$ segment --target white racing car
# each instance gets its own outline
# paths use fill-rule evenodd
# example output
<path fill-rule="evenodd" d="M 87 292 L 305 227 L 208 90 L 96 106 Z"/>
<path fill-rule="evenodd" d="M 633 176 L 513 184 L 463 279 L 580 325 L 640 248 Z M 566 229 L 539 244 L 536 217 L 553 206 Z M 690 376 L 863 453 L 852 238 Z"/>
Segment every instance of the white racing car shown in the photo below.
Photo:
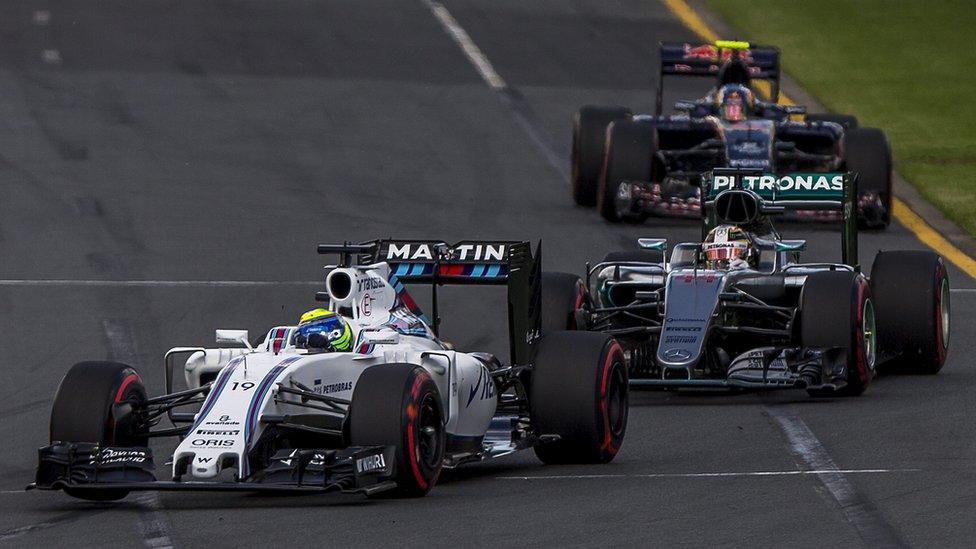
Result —
<path fill-rule="evenodd" d="M 353 245 L 321 245 L 318 252 L 340 256 L 326 278 L 326 290 L 315 297 L 341 316 L 353 336 L 348 350 L 338 351 L 311 335 L 296 344 L 295 326 L 275 326 L 252 348 L 245 331 L 217 330 L 218 344 L 233 344 L 223 348 L 177 347 L 165 356 L 166 392 L 149 398 L 137 372 L 128 365 L 110 362 L 83 362 L 73 366 L 62 381 L 52 406 L 50 447 L 41 448 L 34 489 L 60 489 L 80 499 L 116 500 L 135 490 L 237 490 L 379 492 L 395 490 L 404 495 L 425 495 L 437 481 L 441 469 L 533 447 L 542 462 L 604 463 L 613 459 L 624 437 L 627 417 L 627 372 L 621 347 L 608 335 L 590 332 L 540 333 L 540 255 L 526 242 L 462 242 L 451 246 L 439 241 L 385 241 Z M 511 360 L 507 366 L 488 353 L 459 352 L 437 337 L 437 286 L 444 284 L 491 284 L 507 286 Z M 175 436 L 181 441 L 172 455 L 172 480 L 157 480 L 149 438 Z M 403 286 L 411 282 L 431 283 L 434 321 L 430 323 Z M 173 390 L 174 368 L 184 359 L 187 389 Z M 157 427 L 166 416 L 174 427 Z"/>

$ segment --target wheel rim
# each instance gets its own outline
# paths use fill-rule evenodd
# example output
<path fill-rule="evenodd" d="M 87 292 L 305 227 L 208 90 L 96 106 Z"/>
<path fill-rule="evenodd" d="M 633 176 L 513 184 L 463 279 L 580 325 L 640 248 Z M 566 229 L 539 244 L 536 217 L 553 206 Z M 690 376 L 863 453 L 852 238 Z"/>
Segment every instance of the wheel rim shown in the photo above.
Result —
<path fill-rule="evenodd" d="M 940 306 L 941 324 L 941 342 L 944 349 L 948 348 L 950 320 L 950 291 L 947 279 L 943 279 L 941 283 L 939 308 Z"/>
<path fill-rule="evenodd" d="M 440 459 L 440 444 L 442 424 L 439 407 L 433 395 L 426 394 L 419 407 L 419 416 L 417 420 L 419 435 L 416 440 L 414 451 L 418 462 L 428 469 L 436 469 Z"/>
<path fill-rule="evenodd" d="M 869 370 L 874 370 L 875 366 L 876 352 L 876 329 L 875 314 L 872 300 L 868 299 L 864 302 L 862 318 L 862 332 L 865 364 Z"/>
<path fill-rule="evenodd" d="M 608 421 L 610 428 L 612 437 L 617 438 L 621 436 L 627 416 L 626 412 L 627 406 L 627 394 L 625 388 L 626 382 L 624 378 L 624 369 L 619 361 L 615 361 L 611 367 L 611 377 L 607 391 L 607 407 Z"/>

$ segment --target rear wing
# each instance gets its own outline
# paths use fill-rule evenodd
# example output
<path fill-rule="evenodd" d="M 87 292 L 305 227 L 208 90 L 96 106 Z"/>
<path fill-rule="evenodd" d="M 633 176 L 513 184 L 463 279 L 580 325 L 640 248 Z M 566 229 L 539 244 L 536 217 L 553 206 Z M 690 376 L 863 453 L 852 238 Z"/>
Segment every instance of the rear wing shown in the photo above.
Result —
<path fill-rule="evenodd" d="M 319 254 L 339 254 L 341 267 L 358 265 L 363 266 L 383 262 L 390 266 L 390 285 L 417 283 L 431 284 L 432 329 L 437 333 L 439 322 L 437 299 L 437 287 L 441 285 L 503 285 L 507 287 L 508 299 L 509 337 L 512 365 L 529 364 L 532 345 L 540 335 L 541 321 L 541 242 L 537 245 L 535 255 L 528 241 L 463 241 L 451 244 L 441 240 L 398 240 L 386 239 L 357 244 L 318 245 Z"/>
<path fill-rule="evenodd" d="M 846 172 L 792 173 L 775 175 L 756 170 L 728 168 L 717 168 L 702 175 L 701 182 L 703 236 L 720 223 L 748 225 L 763 217 L 794 211 L 835 211 L 841 214 L 842 262 L 858 270 L 858 242 L 856 198 L 858 177 L 856 173 Z"/>
<path fill-rule="evenodd" d="M 764 80 L 769 82 L 769 101 L 777 102 L 780 88 L 780 51 L 777 47 L 751 44 L 747 42 L 724 40 L 718 40 L 713 43 L 693 44 L 682 42 L 660 42 L 659 58 L 660 62 L 656 106 L 656 115 L 662 115 L 664 83 L 665 76 L 692 76 L 721 78 L 734 70 L 745 71 L 737 80 Z M 737 68 L 727 68 L 728 64 L 742 62 Z"/>

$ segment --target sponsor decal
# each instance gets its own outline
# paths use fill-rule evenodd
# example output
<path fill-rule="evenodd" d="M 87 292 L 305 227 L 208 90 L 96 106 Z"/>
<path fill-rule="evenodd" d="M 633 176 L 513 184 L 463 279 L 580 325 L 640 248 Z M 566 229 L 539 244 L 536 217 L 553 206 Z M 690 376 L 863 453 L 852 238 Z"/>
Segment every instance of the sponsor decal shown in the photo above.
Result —
<path fill-rule="evenodd" d="M 382 454 L 377 454 L 375 455 L 367 456 L 356 460 L 356 465 L 357 473 L 360 474 L 369 473 L 377 471 L 385 470 L 386 466 L 385 460 Z"/>
<path fill-rule="evenodd" d="M 798 173 L 779 176 L 769 174 L 745 176 L 713 175 L 711 189 L 715 192 L 733 188 L 735 182 L 737 178 L 741 179 L 743 189 L 751 190 L 763 195 L 769 195 L 773 193 L 794 194 L 833 194 L 844 191 L 844 173 Z"/>
<path fill-rule="evenodd" d="M 195 447 L 229 447 L 234 445 L 234 441 L 229 439 L 195 439 L 191 441 L 191 445 Z"/>
<path fill-rule="evenodd" d="M 237 436 L 241 430 L 236 429 L 232 430 L 217 430 L 201 429 L 197 430 L 196 434 L 202 436 Z"/>
<path fill-rule="evenodd" d="M 708 318 L 679 318 L 670 317 L 666 318 L 666 323 L 679 322 L 691 322 L 689 323 L 705 322 Z"/>
<path fill-rule="evenodd" d="M 469 389 L 469 397 L 467 401 L 466 407 L 470 406 L 476 396 L 479 395 L 479 400 L 484 400 L 489 398 L 493 398 L 495 394 L 494 389 L 494 384 L 490 379 L 485 369 L 481 368 L 479 371 L 479 376 L 476 384 Z"/>
<path fill-rule="evenodd" d="M 361 311 L 364 316 L 371 316 L 371 306 L 372 298 L 369 293 L 365 293 L 361 299 Z"/>
<path fill-rule="evenodd" d="M 215 458 L 211 457 L 197 457 L 195 458 L 198 463 L 205 464 L 211 462 Z"/>
<path fill-rule="evenodd" d="M 231 420 L 230 416 L 226 415 L 222 415 L 217 421 L 209 421 L 205 422 L 205 425 L 235 426 L 241 423 L 237 421 Z"/>
<path fill-rule="evenodd" d="M 129 449 L 103 448 L 99 453 L 91 457 L 90 463 L 94 464 L 107 465 L 124 463 L 131 464 L 141 464 L 148 463 L 149 459 L 149 454 L 147 450 L 137 449 Z"/>
<path fill-rule="evenodd" d="M 682 332 L 701 332 L 703 327 L 699 326 L 675 326 L 669 325 L 665 327 L 665 331 Z"/>
<path fill-rule="evenodd" d="M 315 379 L 313 385 L 312 392 L 318 394 L 323 395 L 352 390 L 353 386 L 353 381 L 345 381 L 323 385 L 321 379 Z"/>
<path fill-rule="evenodd" d="M 667 336 L 665 339 L 665 344 L 689 344 L 697 342 L 697 337 L 693 336 Z"/>
<path fill-rule="evenodd" d="M 360 292 L 377 289 L 381 289 L 385 286 L 385 282 L 381 278 L 374 276 L 360 276 L 357 280 L 357 290 Z"/>
<path fill-rule="evenodd" d="M 387 259 L 410 260 L 425 260 L 432 261 L 436 257 L 446 261 L 504 261 L 507 256 L 507 246 L 503 244 L 461 244 L 453 248 L 442 245 L 423 243 L 407 243 L 401 244 L 391 243 L 387 250 Z"/>
<path fill-rule="evenodd" d="M 687 350 L 683 349 L 672 348 L 665 351 L 664 354 L 665 358 L 672 360 L 685 360 L 691 357 L 691 353 Z"/>

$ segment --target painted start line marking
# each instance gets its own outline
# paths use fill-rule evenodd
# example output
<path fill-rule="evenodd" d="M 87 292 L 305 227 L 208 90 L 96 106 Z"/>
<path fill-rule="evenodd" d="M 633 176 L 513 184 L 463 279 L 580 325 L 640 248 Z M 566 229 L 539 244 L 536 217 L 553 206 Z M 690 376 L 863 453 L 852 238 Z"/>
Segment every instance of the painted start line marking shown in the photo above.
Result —
<path fill-rule="evenodd" d="M 825 473 L 840 474 L 878 474 L 917 472 L 921 469 L 849 469 L 845 470 L 831 469 L 829 470 L 800 470 L 778 471 L 728 472 L 693 473 L 659 473 L 637 474 L 605 474 L 583 475 L 551 475 L 529 476 L 500 476 L 495 478 L 505 480 L 562 480 L 624 478 L 706 478 L 729 477 L 762 477 L 785 476 L 820 475 Z"/>

